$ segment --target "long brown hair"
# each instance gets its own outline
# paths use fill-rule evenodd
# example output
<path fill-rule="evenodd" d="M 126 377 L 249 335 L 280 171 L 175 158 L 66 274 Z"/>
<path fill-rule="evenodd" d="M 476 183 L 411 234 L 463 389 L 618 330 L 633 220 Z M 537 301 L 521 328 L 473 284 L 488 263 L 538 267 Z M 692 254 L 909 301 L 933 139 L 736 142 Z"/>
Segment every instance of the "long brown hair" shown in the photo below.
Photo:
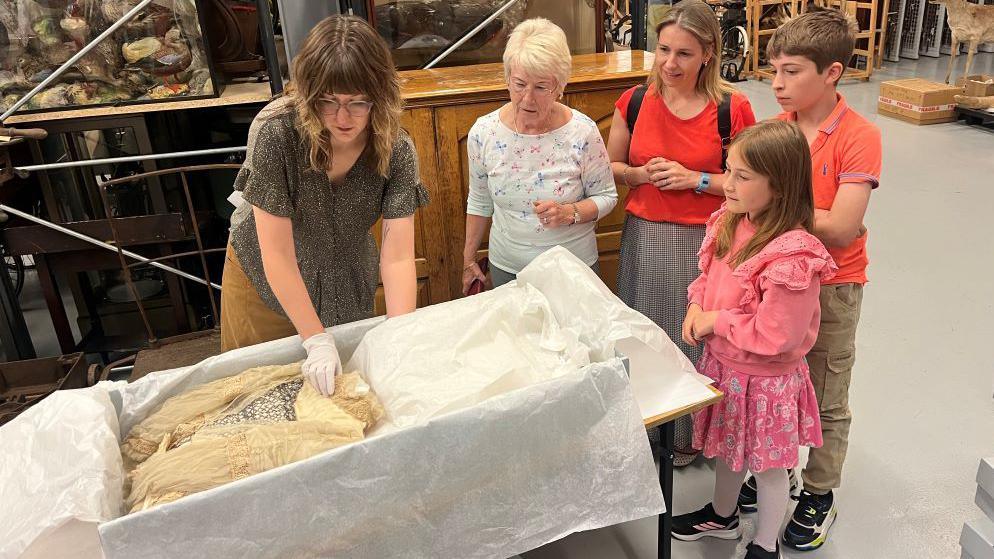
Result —
<path fill-rule="evenodd" d="M 758 215 L 754 221 L 756 232 L 743 247 L 730 257 L 729 264 L 733 269 L 760 252 L 770 242 L 785 233 L 800 226 L 811 232 L 814 219 L 814 204 L 812 186 L 812 168 L 810 152 L 806 138 L 795 123 L 776 120 L 767 120 L 744 130 L 735 137 L 731 147 L 752 171 L 767 178 L 773 194 L 772 200 L 768 207 Z M 746 214 L 734 214 L 728 211 L 722 219 L 716 240 L 715 256 L 722 259 L 731 251 L 737 226 Z"/>
<path fill-rule="evenodd" d="M 721 35 L 716 15 L 706 3 L 700 0 L 683 0 L 668 11 L 657 25 L 655 30 L 657 37 L 663 28 L 670 25 L 675 25 L 693 35 L 701 45 L 706 58 L 709 52 L 711 56 L 707 65 L 702 66 L 698 74 L 696 90 L 719 105 L 724 96 L 732 94 L 736 90 L 720 76 L 721 58 Z M 657 72 L 651 72 L 648 82 L 660 97 L 665 86 Z"/>
<path fill-rule="evenodd" d="M 366 21 L 356 17 L 335 15 L 322 20 L 309 32 L 293 62 L 291 81 L 286 91 L 295 114 L 296 123 L 303 137 L 309 144 L 309 157 L 312 170 L 323 173 L 329 169 L 332 160 L 330 134 L 322 122 L 319 101 L 321 96 L 329 93 L 365 95 L 373 104 L 370 115 L 368 151 L 374 168 L 381 176 L 388 177 L 391 153 L 400 129 L 400 118 L 403 108 L 398 76 L 389 50 L 384 42 Z"/>

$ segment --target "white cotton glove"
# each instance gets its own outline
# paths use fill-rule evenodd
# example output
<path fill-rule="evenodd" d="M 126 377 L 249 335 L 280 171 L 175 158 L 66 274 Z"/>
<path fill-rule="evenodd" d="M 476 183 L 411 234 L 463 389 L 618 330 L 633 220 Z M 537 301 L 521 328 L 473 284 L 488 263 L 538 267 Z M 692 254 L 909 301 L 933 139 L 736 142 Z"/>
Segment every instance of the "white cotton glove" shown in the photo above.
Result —
<path fill-rule="evenodd" d="M 302 344 L 307 353 L 307 357 L 302 366 L 302 373 L 308 381 L 317 391 L 326 396 L 333 395 L 335 388 L 335 376 L 342 372 L 342 366 L 337 348 L 331 333 L 319 333 L 304 340 Z"/>

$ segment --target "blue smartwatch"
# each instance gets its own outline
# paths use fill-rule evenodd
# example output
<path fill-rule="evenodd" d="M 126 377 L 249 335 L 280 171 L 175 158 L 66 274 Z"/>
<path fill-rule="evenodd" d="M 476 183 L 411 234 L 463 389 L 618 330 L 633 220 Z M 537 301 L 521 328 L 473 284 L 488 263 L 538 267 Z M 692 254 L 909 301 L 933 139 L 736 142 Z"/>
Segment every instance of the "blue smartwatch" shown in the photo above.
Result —
<path fill-rule="evenodd" d="M 697 194 L 702 194 L 710 187 L 711 183 L 711 175 L 706 172 L 702 172 L 697 186 L 694 191 Z"/>

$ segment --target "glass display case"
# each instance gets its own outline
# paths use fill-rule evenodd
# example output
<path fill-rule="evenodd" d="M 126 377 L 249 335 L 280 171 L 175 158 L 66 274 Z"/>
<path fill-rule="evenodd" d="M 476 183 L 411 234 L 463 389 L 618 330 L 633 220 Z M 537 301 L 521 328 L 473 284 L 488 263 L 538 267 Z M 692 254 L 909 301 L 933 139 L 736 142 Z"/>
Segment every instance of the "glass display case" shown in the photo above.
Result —
<path fill-rule="evenodd" d="M 202 19 L 195 0 L 155 0 L 84 56 L 44 90 L 35 95 L 19 112 L 62 110 L 84 106 L 107 105 L 217 96 L 218 85 L 204 40 Z M 0 0 L 0 110 L 5 110 L 138 4 L 140 0 Z"/>
<path fill-rule="evenodd" d="M 419 68 L 459 40 L 507 3 L 508 0 L 376 0 L 368 17 L 391 48 L 396 66 L 402 70 Z M 438 66 L 455 66 L 472 64 L 501 62 L 508 35 L 519 22 L 534 17 L 544 17 L 559 25 L 565 32 L 573 54 L 586 54 L 596 52 L 597 18 L 594 0 L 518 0 L 513 5 L 471 37 L 455 51 L 446 57 Z"/>

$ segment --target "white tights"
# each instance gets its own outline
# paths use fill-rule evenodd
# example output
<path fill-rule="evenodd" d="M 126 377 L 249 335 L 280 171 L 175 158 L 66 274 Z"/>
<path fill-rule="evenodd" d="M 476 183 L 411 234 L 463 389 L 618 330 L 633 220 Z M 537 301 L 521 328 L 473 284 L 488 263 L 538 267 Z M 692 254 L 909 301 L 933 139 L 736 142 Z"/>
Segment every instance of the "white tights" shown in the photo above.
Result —
<path fill-rule="evenodd" d="M 772 468 L 755 475 L 758 491 L 758 511 L 757 528 L 754 542 L 768 551 L 775 551 L 780 529 L 787 510 L 789 495 L 789 487 L 787 471 L 781 468 Z M 733 515 L 736 511 L 738 493 L 747 473 L 745 468 L 739 472 L 732 471 L 720 457 L 716 462 L 716 477 L 713 504 L 714 509 L 717 514 L 725 517 Z"/>

